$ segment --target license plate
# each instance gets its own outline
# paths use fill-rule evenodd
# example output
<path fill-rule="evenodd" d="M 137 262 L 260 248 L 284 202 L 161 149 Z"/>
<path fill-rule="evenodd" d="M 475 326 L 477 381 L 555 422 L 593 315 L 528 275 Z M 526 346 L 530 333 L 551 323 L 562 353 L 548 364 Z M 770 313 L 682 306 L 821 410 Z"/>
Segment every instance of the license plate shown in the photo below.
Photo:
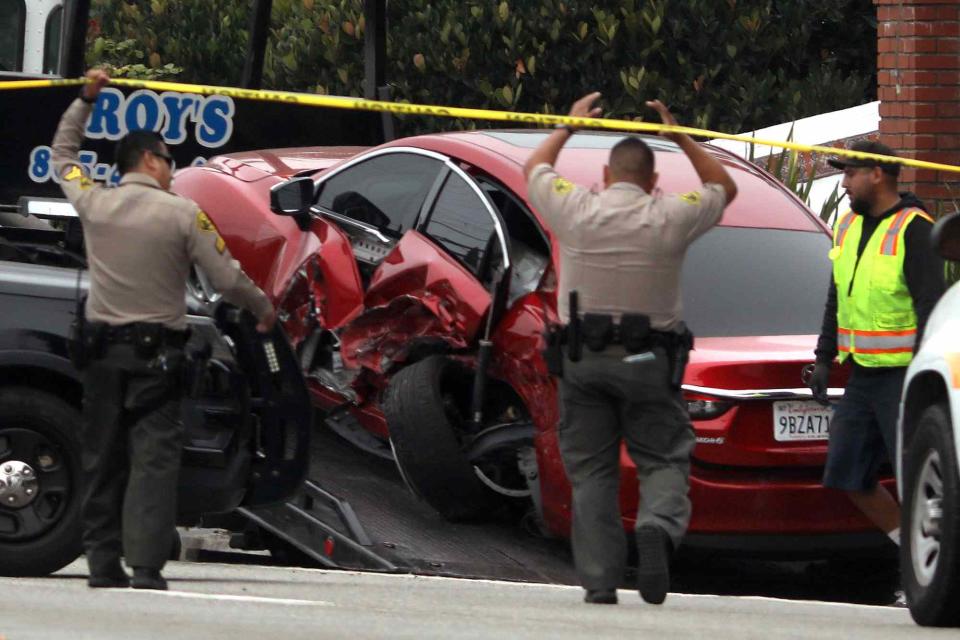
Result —
<path fill-rule="evenodd" d="M 774 433 L 775 441 L 804 441 L 827 440 L 829 436 L 829 428 L 833 413 L 833 407 L 825 407 L 814 401 L 778 401 L 773 403 Z"/>

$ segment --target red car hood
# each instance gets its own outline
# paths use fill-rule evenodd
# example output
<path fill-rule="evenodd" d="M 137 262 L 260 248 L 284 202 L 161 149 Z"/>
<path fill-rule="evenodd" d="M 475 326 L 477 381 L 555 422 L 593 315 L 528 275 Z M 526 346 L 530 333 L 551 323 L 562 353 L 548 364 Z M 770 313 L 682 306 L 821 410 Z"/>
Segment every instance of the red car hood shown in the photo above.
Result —
<path fill-rule="evenodd" d="M 348 146 L 338 147 L 317 147 L 272 149 L 241 152 L 213 157 L 208 164 L 244 182 L 253 182 L 269 176 L 273 176 L 284 179 L 299 173 L 317 171 L 328 168 L 367 149 L 368 147 Z"/>
<path fill-rule="evenodd" d="M 803 387 L 799 373 L 803 365 L 814 361 L 814 352 L 817 336 L 812 335 L 787 336 L 713 337 L 696 339 L 685 378 L 685 384 L 735 390 Z"/>

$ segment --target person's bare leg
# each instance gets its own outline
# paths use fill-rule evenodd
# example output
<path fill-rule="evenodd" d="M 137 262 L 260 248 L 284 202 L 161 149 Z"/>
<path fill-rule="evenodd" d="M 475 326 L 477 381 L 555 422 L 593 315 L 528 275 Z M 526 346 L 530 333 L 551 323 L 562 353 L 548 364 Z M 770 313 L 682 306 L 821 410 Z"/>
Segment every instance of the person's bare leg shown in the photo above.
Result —
<path fill-rule="evenodd" d="M 899 528 L 900 522 L 900 506 L 888 490 L 879 484 L 872 489 L 864 491 L 848 491 L 847 494 L 852 502 L 873 522 L 883 531 L 888 534 Z"/>

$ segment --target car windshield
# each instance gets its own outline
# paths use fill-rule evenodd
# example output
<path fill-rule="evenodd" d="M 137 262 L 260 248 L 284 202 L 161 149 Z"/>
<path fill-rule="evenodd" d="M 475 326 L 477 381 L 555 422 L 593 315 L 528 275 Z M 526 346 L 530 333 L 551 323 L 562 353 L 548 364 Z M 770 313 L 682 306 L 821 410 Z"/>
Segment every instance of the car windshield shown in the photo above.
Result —
<path fill-rule="evenodd" d="M 696 335 L 702 337 L 819 334 L 831 271 L 828 255 L 831 244 L 829 237 L 823 233 L 769 229 L 718 227 L 697 240 L 688 250 L 682 276 L 684 319 Z"/>

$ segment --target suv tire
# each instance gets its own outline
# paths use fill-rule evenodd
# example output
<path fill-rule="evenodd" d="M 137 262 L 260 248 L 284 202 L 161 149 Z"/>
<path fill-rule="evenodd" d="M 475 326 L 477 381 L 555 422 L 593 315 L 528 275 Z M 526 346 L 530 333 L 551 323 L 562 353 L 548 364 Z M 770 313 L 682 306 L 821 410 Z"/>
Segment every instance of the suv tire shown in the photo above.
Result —
<path fill-rule="evenodd" d="M 462 371 L 459 364 L 442 356 L 431 356 L 402 369 L 393 376 L 386 390 L 383 403 L 396 463 L 408 487 L 449 521 L 463 521 L 489 518 L 498 501 L 496 494 L 478 479 L 473 465 L 462 452 L 459 434 L 463 421 L 451 400 L 451 386 Z"/>
<path fill-rule="evenodd" d="M 9 387 L 0 389 L 0 471 L 4 463 L 15 460 L 28 464 L 37 478 L 36 497 L 28 504 L 18 508 L 9 508 L 0 504 L 0 574 L 11 576 L 43 576 L 59 570 L 77 558 L 81 552 L 80 517 L 80 433 L 81 417 L 78 410 L 63 400 L 47 392 L 27 387 Z M 28 533 L 18 532 L 18 526 L 28 527 Z M 36 535 L 29 534 L 29 529 L 37 529 Z M 29 513 L 31 521 L 22 518 Z M 49 490 L 43 485 L 46 478 Z"/>
<path fill-rule="evenodd" d="M 918 624 L 925 626 L 957 626 L 960 622 L 960 483 L 948 409 L 941 405 L 933 405 L 921 414 L 916 434 L 904 454 L 904 498 L 901 513 L 901 575 L 911 615 Z"/>

